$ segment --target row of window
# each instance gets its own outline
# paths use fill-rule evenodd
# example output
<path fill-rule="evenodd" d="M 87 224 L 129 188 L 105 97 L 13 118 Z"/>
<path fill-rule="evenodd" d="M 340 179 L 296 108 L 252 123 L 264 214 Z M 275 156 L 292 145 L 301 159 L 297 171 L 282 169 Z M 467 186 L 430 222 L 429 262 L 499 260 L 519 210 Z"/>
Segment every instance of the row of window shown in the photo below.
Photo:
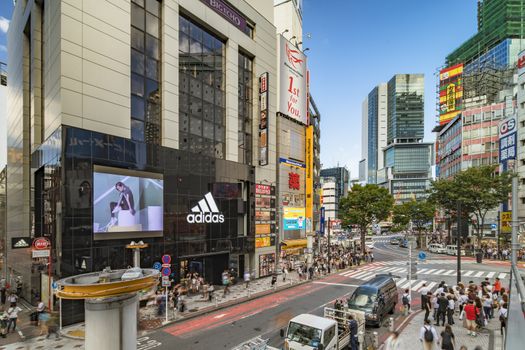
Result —
<path fill-rule="evenodd" d="M 225 158 L 225 45 L 222 40 L 184 16 L 179 16 L 179 148 L 217 158 Z M 160 57 L 161 53 L 161 21 L 160 0 L 132 0 L 131 9 L 131 139 L 160 145 L 161 133 Z M 253 75 L 253 61 L 249 56 L 239 52 L 238 63 L 239 70 L 238 77 L 238 136 L 239 162 L 252 164 Z M 254 28 L 249 27 L 249 35 Z"/>

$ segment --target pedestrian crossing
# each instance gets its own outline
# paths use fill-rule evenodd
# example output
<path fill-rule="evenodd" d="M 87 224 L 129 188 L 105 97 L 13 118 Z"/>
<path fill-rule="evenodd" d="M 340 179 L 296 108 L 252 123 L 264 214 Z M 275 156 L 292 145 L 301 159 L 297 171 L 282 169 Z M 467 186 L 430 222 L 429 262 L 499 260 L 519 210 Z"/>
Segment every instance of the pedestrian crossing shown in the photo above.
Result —
<path fill-rule="evenodd" d="M 380 273 L 385 273 L 392 274 L 397 286 L 402 289 L 409 288 L 413 291 L 419 291 L 425 283 L 428 289 L 432 290 L 432 288 L 437 287 L 437 283 L 421 279 L 415 279 L 409 280 L 405 277 L 407 273 L 407 267 L 388 266 L 392 264 L 390 262 L 376 262 L 357 269 L 347 271 L 339 273 L 339 275 L 364 281 L 367 281 L 373 278 Z M 461 272 L 463 277 L 469 277 L 469 279 L 477 278 L 481 279 L 486 277 L 491 279 L 497 277 L 504 280 L 508 273 L 489 271 L 484 271 L 462 270 Z M 433 269 L 423 268 L 417 270 L 417 275 L 450 276 L 456 276 L 457 270 L 441 269 Z"/>
<path fill-rule="evenodd" d="M 424 262 L 417 261 L 418 266 L 423 266 L 427 264 L 438 265 L 453 264 L 457 263 L 455 259 L 428 259 Z M 397 265 L 407 265 L 407 260 L 393 260 L 395 261 L 380 262 L 376 262 L 373 264 L 382 264 L 386 266 Z M 476 264 L 476 262 L 471 260 L 463 260 L 462 259 L 461 264 Z"/>

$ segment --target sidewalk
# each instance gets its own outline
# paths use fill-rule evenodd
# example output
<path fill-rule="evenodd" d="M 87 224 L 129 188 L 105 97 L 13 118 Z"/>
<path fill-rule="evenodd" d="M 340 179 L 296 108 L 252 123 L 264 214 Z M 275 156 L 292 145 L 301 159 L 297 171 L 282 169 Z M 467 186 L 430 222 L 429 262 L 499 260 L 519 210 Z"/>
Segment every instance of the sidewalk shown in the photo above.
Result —
<path fill-rule="evenodd" d="M 454 318 L 455 324 L 451 327 L 455 337 L 457 350 L 464 344 L 470 350 L 474 349 L 478 344 L 484 350 L 502 350 L 503 342 L 499 329 L 500 323 L 497 318 L 490 320 L 485 330 L 483 330 L 474 337 L 467 335 L 467 329 L 463 327 L 463 321 L 460 321 L 458 313 L 455 313 Z M 402 331 L 399 337 L 400 341 L 400 349 L 423 349 L 423 345 L 414 345 L 421 342 L 419 340 L 420 330 L 424 323 L 424 312 L 418 311 L 414 317 L 410 320 Z M 434 322 L 431 317 L 432 324 L 435 328 L 438 335 L 444 330 L 444 327 L 434 325 Z"/>

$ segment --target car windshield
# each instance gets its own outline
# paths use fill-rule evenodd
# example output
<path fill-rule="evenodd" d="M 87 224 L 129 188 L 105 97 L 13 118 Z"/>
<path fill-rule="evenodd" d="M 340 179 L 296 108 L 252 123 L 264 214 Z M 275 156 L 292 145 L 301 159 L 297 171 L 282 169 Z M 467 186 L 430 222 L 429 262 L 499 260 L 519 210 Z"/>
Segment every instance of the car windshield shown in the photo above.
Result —
<path fill-rule="evenodd" d="M 349 308 L 357 309 L 370 310 L 372 309 L 377 298 L 377 290 L 373 288 L 359 287 L 353 294 L 348 303 Z"/>
<path fill-rule="evenodd" d="M 320 344 L 322 332 L 321 330 L 313 327 L 301 324 L 294 322 L 290 322 L 288 329 L 287 337 L 290 341 L 294 341 L 299 343 L 303 345 L 308 345 L 313 347 L 317 347 Z"/>

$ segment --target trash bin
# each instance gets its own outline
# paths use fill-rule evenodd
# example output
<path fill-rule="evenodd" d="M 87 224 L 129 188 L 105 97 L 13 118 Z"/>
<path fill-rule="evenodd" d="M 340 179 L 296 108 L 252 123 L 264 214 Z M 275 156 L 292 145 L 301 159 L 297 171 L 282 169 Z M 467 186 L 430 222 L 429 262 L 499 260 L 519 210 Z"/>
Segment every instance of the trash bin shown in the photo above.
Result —
<path fill-rule="evenodd" d="M 482 262 L 483 253 L 480 250 L 478 253 L 477 251 L 476 258 L 477 263 L 481 264 Z"/>

